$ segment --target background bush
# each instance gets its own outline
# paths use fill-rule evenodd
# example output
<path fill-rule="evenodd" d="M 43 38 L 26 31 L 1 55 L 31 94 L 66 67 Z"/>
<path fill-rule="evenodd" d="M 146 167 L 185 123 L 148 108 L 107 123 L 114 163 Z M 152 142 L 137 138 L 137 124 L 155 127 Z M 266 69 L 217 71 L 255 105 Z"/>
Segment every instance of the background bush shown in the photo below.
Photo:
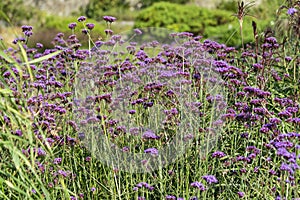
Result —
<path fill-rule="evenodd" d="M 113 10 L 115 15 L 116 13 L 118 18 L 118 14 L 119 14 L 125 11 L 123 10 L 128 10 L 129 6 L 128 2 L 127 2 L 123 0 L 90 0 L 88 4 L 83 8 L 81 9 L 81 13 L 86 16 L 90 18 L 92 18 L 98 20 L 102 19 L 102 15 L 103 16 L 105 12 Z"/>
<path fill-rule="evenodd" d="M 24 0 L 1 0 L 0 3 L 0 22 L 3 21 L 5 25 L 11 24 L 14 25 L 20 25 L 25 21 L 31 21 L 31 19 L 37 19 L 39 16 L 39 12 L 36 8 L 28 6 L 24 6 L 23 1 Z"/>
<path fill-rule="evenodd" d="M 220 10 L 210 10 L 205 8 L 197 7 L 190 5 L 184 5 L 174 4 L 166 2 L 159 2 L 161 3 L 156 3 L 152 6 L 141 11 L 137 17 L 135 23 L 135 27 L 160 27 L 171 28 L 175 31 L 189 31 L 196 34 L 203 33 L 206 27 L 211 26 L 216 26 L 224 24 L 233 21 L 235 18 L 231 17 L 229 12 Z"/>
<path fill-rule="evenodd" d="M 140 8 L 146 8 L 154 4 L 155 3 L 161 2 L 161 0 L 139 0 L 137 4 L 137 6 L 138 4 Z M 184 0 L 164 0 L 164 2 L 167 2 L 181 4 L 185 4 L 189 2 L 190 1 Z"/>
<path fill-rule="evenodd" d="M 239 46 L 240 40 L 239 24 L 236 18 L 232 16 L 233 12 L 236 8 L 236 2 L 227 2 L 221 3 L 219 7 L 230 10 L 231 11 L 215 9 L 211 10 L 205 8 L 192 6 L 193 5 L 182 5 L 162 2 L 160 3 L 156 3 L 140 12 L 137 17 L 135 23 L 135 27 L 162 27 L 170 29 L 174 31 L 182 32 L 186 31 L 191 32 L 197 35 L 202 35 L 206 38 L 210 38 L 222 43 L 233 46 Z M 251 24 L 252 20 L 258 22 L 258 31 L 263 32 L 268 26 L 272 27 L 269 19 L 261 20 L 260 16 L 256 18 L 248 16 L 245 19 L 243 30 L 245 43 L 253 42 L 253 32 Z M 257 13 L 262 10 L 257 9 Z"/>

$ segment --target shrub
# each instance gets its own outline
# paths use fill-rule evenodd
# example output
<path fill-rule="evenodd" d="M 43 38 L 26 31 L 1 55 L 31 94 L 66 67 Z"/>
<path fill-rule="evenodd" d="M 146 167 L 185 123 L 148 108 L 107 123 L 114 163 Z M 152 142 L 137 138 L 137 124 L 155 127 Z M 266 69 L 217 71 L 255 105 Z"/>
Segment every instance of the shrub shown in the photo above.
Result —
<path fill-rule="evenodd" d="M 236 10 L 236 3 L 237 5 L 236 1 L 230 0 L 231 1 L 227 0 L 223 0 L 217 4 L 216 7 L 218 9 L 230 11 L 235 12 Z"/>
<path fill-rule="evenodd" d="M 153 5 L 155 3 L 160 2 L 160 0 L 139 0 L 137 4 L 135 5 L 139 5 L 138 7 L 142 8 L 146 8 Z M 166 2 L 181 4 L 185 4 L 189 1 L 183 0 L 163 0 Z"/>
<path fill-rule="evenodd" d="M 0 23 L 3 19 L 3 21 L 14 25 L 19 25 L 26 20 L 28 21 L 29 20 L 33 18 L 38 15 L 38 10 L 32 7 L 26 6 L 24 5 L 24 1 L 22 0 L 1 0 L 0 3 Z"/>
<path fill-rule="evenodd" d="M 105 12 L 109 11 L 113 9 L 118 10 L 124 10 L 124 8 L 128 8 L 129 4 L 125 2 L 122 0 L 90 0 L 88 4 L 82 10 L 84 15 L 85 15 L 90 18 L 97 19 L 98 19 L 102 18 L 103 14 L 103 12 Z"/>
<path fill-rule="evenodd" d="M 135 23 L 135 27 L 163 27 L 171 29 L 182 32 L 187 31 L 191 32 L 195 34 L 203 34 L 206 27 L 213 26 L 218 26 L 223 24 L 228 23 L 235 19 L 229 15 L 232 13 L 226 11 L 220 10 L 210 10 L 205 8 L 197 7 L 190 5 L 182 5 L 165 2 L 160 3 L 156 3 L 152 6 L 140 12 L 136 19 Z"/>

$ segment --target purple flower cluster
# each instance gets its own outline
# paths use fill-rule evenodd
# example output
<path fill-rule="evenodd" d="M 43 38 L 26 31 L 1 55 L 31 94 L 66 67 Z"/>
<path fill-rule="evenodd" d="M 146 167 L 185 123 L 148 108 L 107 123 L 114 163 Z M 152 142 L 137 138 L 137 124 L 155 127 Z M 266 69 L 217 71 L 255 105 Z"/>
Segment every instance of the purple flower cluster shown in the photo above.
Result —
<path fill-rule="evenodd" d="M 216 177 L 212 175 L 204 175 L 206 176 L 202 176 L 202 177 L 208 184 L 217 183 L 218 183 L 218 181 Z"/>
<path fill-rule="evenodd" d="M 298 10 L 295 8 L 289 8 L 287 12 L 288 15 L 294 15 Z"/>
<path fill-rule="evenodd" d="M 213 153 L 212 156 L 213 157 L 221 158 L 226 156 L 226 154 L 225 153 L 220 151 L 217 151 Z"/>
<path fill-rule="evenodd" d="M 149 148 L 143 151 L 146 153 L 148 153 L 153 156 L 157 156 L 159 152 L 158 151 L 156 148 Z"/>
<path fill-rule="evenodd" d="M 158 139 L 161 137 L 158 136 L 153 132 L 149 130 L 147 131 L 145 131 L 142 136 L 143 139 Z"/>
<path fill-rule="evenodd" d="M 106 22 L 111 23 L 116 21 L 116 18 L 111 16 L 103 16 L 103 18 Z"/>
<path fill-rule="evenodd" d="M 201 183 L 199 182 L 194 182 L 189 185 L 192 187 L 194 187 L 200 190 L 200 191 L 204 191 L 208 189 Z"/>
<path fill-rule="evenodd" d="M 141 182 L 137 184 L 136 185 L 133 189 L 133 191 L 136 191 L 140 189 L 141 188 L 145 188 L 149 190 L 149 191 L 153 191 L 154 189 L 154 187 L 145 182 Z"/>
<path fill-rule="evenodd" d="M 82 16 L 78 17 L 77 21 L 79 22 L 83 22 L 86 21 L 86 17 L 85 16 Z"/>
<path fill-rule="evenodd" d="M 22 31 L 26 37 L 30 37 L 33 33 L 32 31 L 33 27 L 32 26 L 24 25 L 20 28 L 22 28 Z"/>

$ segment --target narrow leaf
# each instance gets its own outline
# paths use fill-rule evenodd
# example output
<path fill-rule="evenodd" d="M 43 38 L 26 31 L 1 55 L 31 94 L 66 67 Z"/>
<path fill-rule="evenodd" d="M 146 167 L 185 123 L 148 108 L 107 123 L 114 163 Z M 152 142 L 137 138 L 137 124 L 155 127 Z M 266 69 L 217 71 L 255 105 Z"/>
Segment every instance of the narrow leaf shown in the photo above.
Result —
<path fill-rule="evenodd" d="M 52 53 L 38 58 L 27 62 L 29 63 L 27 64 L 32 64 L 40 62 L 48 59 L 61 53 L 63 51 L 57 51 Z"/>

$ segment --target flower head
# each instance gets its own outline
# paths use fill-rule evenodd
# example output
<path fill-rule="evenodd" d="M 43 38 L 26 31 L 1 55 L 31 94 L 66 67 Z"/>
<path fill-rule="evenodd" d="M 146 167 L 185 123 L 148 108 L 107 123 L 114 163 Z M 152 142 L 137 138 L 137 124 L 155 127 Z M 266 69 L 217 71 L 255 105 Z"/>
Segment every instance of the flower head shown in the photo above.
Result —
<path fill-rule="evenodd" d="M 67 26 L 71 29 L 75 29 L 75 28 L 77 25 L 77 23 L 73 22 L 75 23 L 71 23 Z"/>
<path fill-rule="evenodd" d="M 84 34 L 88 34 L 88 30 L 86 29 L 82 29 L 82 33 Z"/>
<path fill-rule="evenodd" d="M 205 191 L 207 189 L 205 187 L 202 183 L 198 182 L 194 182 L 189 185 L 192 187 L 193 187 L 197 188 L 202 191 Z"/>
<path fill-rule="evenodd" d="M 84 22 L 86 19 L 86 17 L 85 16 L 81 16 L 77 19 L 79 23 L 80 22 Z"/>
<path fill-rule="evenodd" d="M 20 28 L 22 28 L 22 32 L 24 32 L 24 33 L 28 31 L 32 31 L 33 27 L 31 26 L 24 25 Z"/>
<path fill-rule="evenodd" d="M 155 135 L 155 133 L 151 131 L 147 130 L 147 132 L 146 130 L 142 136 L 143 139 L 159 139 L 159 136 Z"/>
<path fill-rule="evenodd" d="M 237 193 L 240 198 L 244 197 L 245 193 L 240 191 Z"/>
<path fill-rule="evenodd" d="M 293 8 L 289 8 L 287 12 L 288 15 L 294 15 L 297 11 L 297 9 Z"/>
<path fill-rule="evenodd" d="M 148 153 L 154 156 L 157 155 L 158 155 L 158 150 L 155 148 L 149 148 L 143 151 L 146 153 Z"/>
<path fill-rule="evenodd" d="M 202 177 L 208 184 L 217 183 L 218 181 L 215 176 L 211 175 L 204 175 L 206 176 L 202 176 Z"/>
<path fill-rule="evenodd" d="M 167 195 L 165 199 L 168 200 L 176 200 L 176 197 L 172 195 Z"/>
<path fill-rule="evenodd" d="M 113 35 L 113 31 L 110 29 L 105 29 L 105 34 L 108 35 Z"/>
<path fill-rule="evenodd" d="M 212 156 L 212 157 L 216 157 L 221 158 L 227 155 L 225 153 L 220 151 L 217 151 L 213 153 Z"/>
<path fill-rule="evenodd" d="M 117 18 L 110 16 L 104 16 L 103 19 L 107 22 L 111 23 L 115 21 L 116 21 Z"/>
<path fill-rule="evenodd" d="M 36 46 L 36 48 L 43 48 L 43 44 L 39 43 L 37 43 Z"/>
<path fill-rule="evenodd" d="M 61 158 L 55 158 L 53 161 L 54 164 L 60 164 L 62 160 Z"/>
<path fill-rule="evenodd" d="M 87 23 L 86 25 L 87 29 L 91 30 L 96 26 L 92 23 Z"/>
<path fill-rule="evenodd" d="M 140 35 L 142 34 L 142 31 L 139 29 L 134 29 L 135 34 Z"/>

